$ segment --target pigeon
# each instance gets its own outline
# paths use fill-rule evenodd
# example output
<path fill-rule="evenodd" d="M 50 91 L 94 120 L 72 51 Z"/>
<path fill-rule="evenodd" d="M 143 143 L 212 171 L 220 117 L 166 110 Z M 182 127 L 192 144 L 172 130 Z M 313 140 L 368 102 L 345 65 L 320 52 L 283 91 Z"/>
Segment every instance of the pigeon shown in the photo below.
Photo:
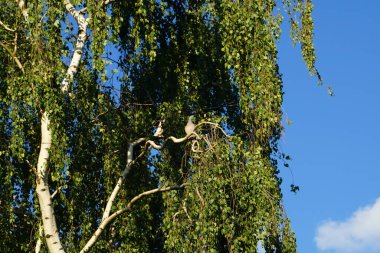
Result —
<path fill-rule="evenodd" d="M 195 125 L 192 120 L 193 116 L 190 116 L 188 119 L 188 121 L 185 127 L 186 136 L 187 135 L 189 135 L 194 132 L 195 126 Z"/>

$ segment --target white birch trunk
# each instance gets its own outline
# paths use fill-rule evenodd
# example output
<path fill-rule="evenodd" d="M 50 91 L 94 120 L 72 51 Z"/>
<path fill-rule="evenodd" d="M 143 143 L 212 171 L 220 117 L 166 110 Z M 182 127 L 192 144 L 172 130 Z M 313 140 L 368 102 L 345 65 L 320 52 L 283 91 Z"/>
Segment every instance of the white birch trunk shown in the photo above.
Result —
<path fill-rule="evenodd" d="M 52 144 L 50 125 L 49 115 L 44 111 L 41 118 L 41 144 L 37 167 L 36 193 L 37 192 L 43 225 L 44 236 L 50 253 L 61 253 L 65 252 L 61 243 L 59 235 L 59 230 L 57 226 L 54 213 L 54 209 L 52 205 L 52 196 L 51 196 L 48 182 L 49 178 L 48 170 L 49 160 L 49 150 Z M 83 14 L 76 10 L 74 6 L 67 0 L 65 0 L 64 3 L 66 8 L 75 19 L 78 25 L 78 37 L 75 50 L 69 67 L 68 68 L 66 77 L 63 81 L 61 87 L 62 94 L 68 92 L 70 81 L 74 76 L 77 71 L 81 58 L 86 37 L 87 21 Z M 23 15 L 27 18 L 27 14 Z"/>
<path fill-rule="evenodd" d="M 49 150 L 51 146 L 51 132 L 48 128 L 49 123 L 49 119 L 45 111 L 42 116 L 41 123 L 41 144 L 37 167 L 37 179 L 36 181 L 37 185 L 36 190 L 39 202 L 44 231 L 45 239 L 50 252 L 65 252 L 61 244 L 59 236 L 59 232 L 57 227 L 49 189 L 47 168 L 48 164 L 49 156 Z"/>

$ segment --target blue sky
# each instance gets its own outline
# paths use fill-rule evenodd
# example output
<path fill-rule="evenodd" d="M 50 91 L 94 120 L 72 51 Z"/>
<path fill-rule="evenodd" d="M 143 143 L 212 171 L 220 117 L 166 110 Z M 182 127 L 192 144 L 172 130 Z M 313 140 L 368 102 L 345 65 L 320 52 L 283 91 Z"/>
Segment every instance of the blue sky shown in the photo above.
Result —
<path fill-rule="evenodd" d="M 363 1 L 345 0 L 314 1 L 315 43 L 317 54 L 317 66 L 324 79 L 325 86 L 318 87 L 316 78 L 310 77 L 301 58 L 300 49 L 292 47 L 288 34 L 285 30 L 279 47 L 280 67 L 283 77 L 285 94 L 283 107 L 284 118 L 288 118 L 294 123 L 287 127 L 281 142 L 281 149 L 292 157 L 290 165 L 296 184 L 300 186 L 300 191 L 296 194 L 289 192 L 289 186 L 292 182 L 292 176 L 288 169 L 282 169 L 285 206 L 297 236 L 298 249 L 299 253 L 341 253 L 346 252 L 361 253 L 380 252 L 380 200 L 376 202 L 380 195 L 380 166 L 378 160 L 380 156 L 379 144 L 380 140 L 380 46 L 380 1 L 376 0 Z M 332 85 L 336 96 L 330 97 L 327 93 L 327 85 Z"/>

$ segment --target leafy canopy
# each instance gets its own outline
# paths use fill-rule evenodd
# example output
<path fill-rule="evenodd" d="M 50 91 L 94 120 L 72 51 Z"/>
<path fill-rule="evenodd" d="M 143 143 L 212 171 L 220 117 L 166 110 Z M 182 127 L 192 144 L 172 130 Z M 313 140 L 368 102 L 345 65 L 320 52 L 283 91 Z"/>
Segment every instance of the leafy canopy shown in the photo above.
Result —
<path fill-rule="evenodd" d="M 53 202 L 60 235 L 67 252 L 79 251 L 99 225 L 106 202 L 126 163 L 128 144 L 141 137 L 153 138 L 153 131 L 159 121 L 163 123 L 164 136 L 183 137 L 188 116 L 194 115 L 196 123 L 208 121 L 219 124 L 231 136 L 227 138 L 221 129 L 205 124 L 197 130 L 200 140 L 176 144 L 169 141 L 162 151 L 148 153 L 136 160 L 113 207 L 112 212 L 125 207 L 130 199 L 142 192 L 161 186 L 188 184 L 184 189 L 149 196 L 139 201 L 125 214 L 117 218 L 93 247 L 94 252 L 255 252 L 260 241 L 267 252 L 296 252 L 295 238 L 283 209 L 277 163 L 285 157 L 278 149 L 277 144 L 282 132 L 282 83 L 278 65 L 277 50 L 284 13 L 290 23 L 292 40 L 301 45 L 303 58 L 310 72 L 320 78 L 315 68 L 315 53 L 312 40 L 313 35 L 312 6 L 311 0 L 198 0 L 194 1 L 150 0 L 110 1 L 72 1 L 78 10 L 82 9 L 89 18 L 88 36 L 76 76 L 70 80 L 69 95 L 62 93 L 60 86 L 65 76 L 74 50 L 78 28 L 60 0 L 27 1 L 29 20 L 26 21 L 16 1 L 2 1 L 0 16 L 0 56 L 2 63 L 0 71 L 0 246 L 3 252 L 31 252 L 39 236 L 38 229 L 41 219 L 35 188 L 36 180 L 33 169 L 37 163 L 41 135 L 39 128 L 42 112 L 48 112 L 53 138 L 48 169 L 51 191 L 58 190 Z"/>

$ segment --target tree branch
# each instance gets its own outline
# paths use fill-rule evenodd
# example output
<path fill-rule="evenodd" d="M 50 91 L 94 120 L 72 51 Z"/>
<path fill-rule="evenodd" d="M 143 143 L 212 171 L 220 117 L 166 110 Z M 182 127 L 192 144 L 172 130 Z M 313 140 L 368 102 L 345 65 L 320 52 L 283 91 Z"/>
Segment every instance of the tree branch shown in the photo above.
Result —
<path fill-rule="evenodd" d="M 43 223 L 43 229 L 47 245 L 49 249 L 49 252 L 64 252 L 62 245 L 60 241 L 57 224 L 55 218 L 54 211 L 52 203 L 51 196 L 49 189 L 48 171 L 49 151 L 52 143 L 51 140 L 51 132 L 48 126 L 50 122 L 49 118 L 46 112 L 43 112 L 41 120 L 41 143 L 37 166 L 36 191 L 38 197 L 41 214 L 41 218 Z"/>
<path fill-rule="evenodd" d="M 42 224 L 39 224 L 39 230 L 38 228 L 39 234 L 39 235 L 35 248 L 35 253 L 39 253 L 42 245 L 42 239 L 41 239 L 43 235 L 43 228 Z"/>
<path fill-rule="evenodd" d="M 129 172 L 134 160 L 133 159 L 133 151 L 135 146 L 146 140 L 145 138 L 140 138 L 134 142 L 129 145 L 129 148 L 127 154 L 127 163 L 124 170 L 117 183 L 113 191 L 110 196 L 103 214 L 102 220 L 105 220 L 109 215 L 114 201 L 125 179 L 125 178 Z"/>
<path fill-rule="evenodd" d="M 8 28 L 10 27 L 6 25 L 1 21 L 0 20 L 0 25 L 1 25 L 7 30 L 13 32 L 17 31 L 14 29 Z"/>
<path fill-rule="evenodd" d="M 103 4 L 104 2 L 104 5 L 107 5 L 115 1 L 116 0 L 104 0 Z"/>
<path fill-rule="evenodd" d="M 102 221 L 97 229 L 91 238 L 83 248 L 80 252 L 80 253 L 84 253 L 89 251 L 89 250 L 94 244 L 105 229 L 112 221 L 122 214 L 123 214 L 129 210 L 130 210 L 133 204 L 144 197 L 155 193 L 165 192 L 173 190 L 177 190 L 185 187 L 189 185 L 188 183 L 184 183 L 183 185 L 177 186 L 162 187 L 143 192 L 136 196 L 128 203 L 126 207 L 117 211 Z"/>
<path fill-rule="evenodd" d="M 17 65 L 24 74 L 24 70 L 23 66 L 17 57 L 4 43 L 0 42 L 0 45 L 9 53 L 16 63 Z"/>
<path fill-rule="evenodd" d="M 81 11 L 77 11 L 73 5 L 71 4 L 69 0 L 64 0 L 64 4 L 68 12 L 73 16 L 77 23 L 78 27 L 78 34 L 76 43 L 76 47 L 68 69 L 66 76 L 62 82 L 61 89 L 63 92 L 67 92 L 69 89 L 69 84 L 72 79 L 77 72 L 82 55 L 84 46 L 86 39 L 86 35 L 88 20 L 84 17 L 84 13 Z"/>
<path fill-rule="evenodd" d="M 193 132 L 190 132 L 192 133 L 186 135 L 186 136 L 181 138 L 177 138 L 173 136 L 169 136 L 166 140 L 166 141 L 169 140 L 173 141 L 175 143 L 180 143 L 185 141 L 194 136 L 198 138 L 199 140 L 199 136 L 195 131 L 196 129 L 203 125 L 211 125 L 217 128 L 228 138 L 229 138 L 229 134 L 228 136 L 225 132 L 218 124 L 211 122 L 205 121 L 207 122 L 202 122 L 196 125 L 194 128 Z"/>
<path fill-rule="evenodd" d="M 103 214 L 102 220 L 105 220 L 110 214 L 111 209 L 114 201 L 124 182 L 126 177 L 130 171 L 131 167 L 138 159 L 144 155 L 149 148 L 150 147 L 152 147 L 158 150 L 159 150 L 163 147 L 159 145 L 158 145 L 154 142 L 150 140 L 146 140 L 146 138 L 140 138 L 134 142 L 129 145 L 129 147 L 127 155 L 127 163 L 124 170 L 117 183 L 113 191 L 110 196 Z M 133 151 L 135 146 L 143 142 L 145 141 L 145 147 L 143 151 L 141 152 L 137 158 L 133 159 Z"/>
<path fill-rule="evenodd" d="M 41 125 L 41 140 L 40 151 L 37 164 L 37 169 L 36 190 L 41 211 L 41 216 L 43 224 L 43 229 L 47 246 L 48 246 L 49 252 L 53 253 L 60 252 L 65 252 L 61 243 L 59 235 L 59 230 L 55 218 L 54 209 L 52 203 L 52 197 L 49 188 L 49 179 L 48 168 L 50 155 L 48 154 L 52 144 L 51 131 L 49 127 L 50 121 L 49 116 L 46 111 L 42 112 Z M 62 93 L 66 93 L 69 88 L 69 80 L 72 79 L 77 70 L 81 59 L 84 43 L 86 39 L 87 21 L 82 13 L 76 11 L 73 5 L 68 0 L 64 0 L 65 7 L 73 16 L 77 22 L 78 28 L 78 38 L 76 43 L 76 47 L 67 72 L 66 78 L 62 81 L 61 88 Z M 18 1 L 20 7 L 27 20 L 27 11 L 25 15 L 23 10 L 26 10 L 26 3 L 22 0 Z"/>
<path fill-rule="evenodd" d="M 97 230 L 92 237 L 81 251 L 81 252 L 87 252 L 97 240 L 100 235 L 105 228 L 113 219 L 129 210 L 133 203 L 137 201 L 147 195 L 154 194 L 154 193 L 168 191 L 178 189 L 184 187 L 189 184 L 184 184 L 180 186 L 165 187 L 159 188 L 144 192 L 140 194 L 135 197 L 128 203 L 127 207 L 116 212 L 110 215 L 112 207 L 117 195 L 121 188 L 130 170 L 132 165 L 141 157 L 143 156 L 150 147 L 160 150 L 163 148 L 163 145 L 157 145 L 154 141 L 144 138 L 140 138 L 129 145 L 127 156 L 127 162 L 125 168 L 109 198 L 105 209 L 103 213 L 102 220 Z M 171 140 L 175 143 L 183 142 L 194 136 L 200 138 L 197 133 L 194 131 L 182 138 L 177 138 L 173 136 L 169 137 L 164 141 Z M 145 142 L 144 150 L 140 153 L 138 157 L 134 159 L 133 156 L 134 147 L 143 142 Z M 203 122 L 195 126 L 194 130 L 202 125 L 208 124 L 217 127 L 227 136 L 223 130 L 219 125 L 211 122 Z"/>
<path fill-rule="evenodd" d="M 228 138 L 231 137 L 222 129 L 223 128 L 219 126 L 221 125 L 212 122 L 204 121 L 206 122 L 202 122 L 196 125 L 194 131 L 202 125 L 211 125 L 217 128 Z"/>
<path fill-rule="evenodd" d="M 51 199 L 53 199 L 61 189 L 63 187 L 61 186 L 57 188 L 51 195 Z"/>

